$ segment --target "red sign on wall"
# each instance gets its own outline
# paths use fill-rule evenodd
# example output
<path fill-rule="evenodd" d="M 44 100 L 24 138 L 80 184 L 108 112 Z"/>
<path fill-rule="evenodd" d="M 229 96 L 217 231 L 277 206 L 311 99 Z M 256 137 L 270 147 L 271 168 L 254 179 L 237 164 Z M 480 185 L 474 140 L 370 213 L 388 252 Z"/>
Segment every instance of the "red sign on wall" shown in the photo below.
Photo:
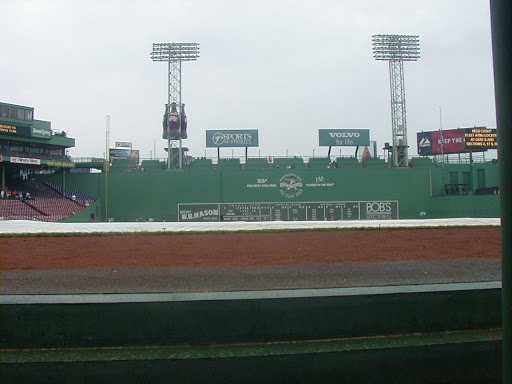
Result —
<path fill-rule="evenodd" d="M 418 147 L 418 155 L 423 156 L 446 154 L 466 153 L 470 151 L 470 149 L 474 152 L 479 152 L 484 150 L 475 146 L 468 149 L 467 140 L 467 132 L 472 129 L 463 128 L 424 132 L 417 133 Z"/>

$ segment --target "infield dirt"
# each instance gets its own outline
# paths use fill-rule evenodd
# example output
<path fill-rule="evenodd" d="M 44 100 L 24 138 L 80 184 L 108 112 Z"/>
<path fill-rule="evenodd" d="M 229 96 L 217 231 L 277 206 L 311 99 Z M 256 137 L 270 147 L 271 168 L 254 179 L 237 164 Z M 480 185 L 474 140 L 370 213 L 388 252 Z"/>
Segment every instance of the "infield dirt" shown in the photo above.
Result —
<path fill-rule="evenodd" d="M 224 233 L 103 236 L 25 237 L 4 237 L 0 239 L 1 271 L 100 268 L 193 268 L 265 266 L 315 265 L 357 263 L 476 258 L 500 258 L 500 227 L 471 228 L 464 228 L 320 231 L 229 233 Z"/>

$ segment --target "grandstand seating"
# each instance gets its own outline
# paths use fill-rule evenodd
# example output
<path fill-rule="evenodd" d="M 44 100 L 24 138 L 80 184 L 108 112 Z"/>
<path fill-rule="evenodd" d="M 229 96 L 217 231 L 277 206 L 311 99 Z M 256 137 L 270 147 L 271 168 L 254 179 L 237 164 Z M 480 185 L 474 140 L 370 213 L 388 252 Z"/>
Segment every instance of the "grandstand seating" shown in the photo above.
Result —
<path fill-rule="evenodd" d="M 83 207 L 76 203 L 68 199 L 58 198 L 42 198 L 27 201 L 26 204 L 38 211 L 43 213 L 44 215 L 43 221 L 58 221 L 73 215 L 81 211 Z"/>
<path fill-rule="evenodd" d="M 32 207 L 26 204 L 21 200 L 15 200 L 5 199 L 0 201 L 0 218 L 7 220 L 40 220 L 45 216 L 39 212 Z"/>
<path fill-rule="evenodd" d="M 43 183 L 33 180 L 25 180 L 22 187 L 18 189 L 23 191 L 23 194 L 30 193 L 30 199 L 3 199 L 0 203 L 0 218 L 7 220 L 34 220 L 52 222 L 63 220 L 81 211 L 96 200 L 95 198 L 79 191 L 67 189 L 64 198 L 62 196 L 62 187 L 49 183 Z M 75 200 L 70 199 L 74 194 Z"/>
<path fill-rule="evenodd" d="M 83 192 L 72 189 L 66 189 L 64 194 L 67 199 L 72 199 L 73 196 L 75 196 L 75 200 L 84 204 L 86 203 L 90 204 L 96 200 L 96 198 L 87 194 L 83 193 Z M 46 195 L 45 197 L 55 198 L 62 197 L 62 187 L 48 182 L 44 182 L 39 184 L 41 184 L 47 187 L 51 190 L 52 194 L 50 195 Z M 42 197 L 44 196 L 32 194 L 32 196 L 37 197 Z"/>
<path fill-rule="evenodd" d="M 30 196 L 34 198 L 55 198 L 63 196 L 57 192 L 50 186 L 46 183 L 43 183 L 30 179 L 25 182 L 22 189 L 24 193 L 30 193 Z"/>

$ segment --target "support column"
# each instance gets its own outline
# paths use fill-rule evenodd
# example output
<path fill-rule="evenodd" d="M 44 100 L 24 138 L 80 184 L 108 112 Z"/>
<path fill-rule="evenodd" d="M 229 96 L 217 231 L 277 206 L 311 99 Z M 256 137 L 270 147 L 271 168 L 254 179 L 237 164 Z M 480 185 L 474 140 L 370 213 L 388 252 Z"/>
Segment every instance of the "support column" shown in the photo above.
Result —
<path fill-rule="evenodd" d="M 65 168 L 62 168 L 62 197 L 64 198 L 66 197 L 65 192 L 66 187 L 65 176 Z"/>
<path fill-rule="evenodd" d="M 509 108 L 512 103 L 512 80 L 511 76 L 512 60 L 511 38 L 512 34 L 512 3 L 507 0 L 490 0 L 491 14 L 491 24 L 494 70 L 494 79 L 498 138 L 499 142 L 498 147 L 500 170 L 501 235 L 502 251 L 502 347 L 503 383 L 512 383 L 512 334 L 511 330 L 512 324 L 512 264 L 511 260 L 512 248 L 511 236 L 512 232 L 512 206 L 511 202 L 512 184 L 511 180 L 512 170 L 512 158 L 510 149 L 512 145 L 512 115 Z"/>
<path fill-rule="evenodd" d="M 5 191 L 6 187 L 5 182 L 5 167 L 2 161 L 1 168 L 1 190 Z"/>

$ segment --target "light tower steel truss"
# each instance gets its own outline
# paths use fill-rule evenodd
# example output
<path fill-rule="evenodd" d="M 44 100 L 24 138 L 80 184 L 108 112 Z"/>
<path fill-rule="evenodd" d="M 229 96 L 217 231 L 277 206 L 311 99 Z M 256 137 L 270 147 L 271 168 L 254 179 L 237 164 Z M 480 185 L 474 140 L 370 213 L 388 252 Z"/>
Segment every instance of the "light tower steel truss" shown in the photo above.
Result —
<path fill-rule="evenodd" d="M 409 166 L 408 153 L 406 109 L 403 61 L 416 61 L 420 58 L 419 36 L 415 35 L 372 35 L 374 59 L 379 60 L 389 61 L 392 125 L 392 138 L 393 146 L 392 150 L 393 160 L 393 165 L 399 167 L 405 167 Z"/>
<path fill-rule="evenodd" d="M 162 61 L 168 63 L 168 98 L 167 103 L 170 108 L 172 102 L 178 106 L 179 122 L 179 139 L 173 139 L 168 135 L 167 139 L 168 143 L 167 149 L 168 153 L 168 169 L 173 168 L 183 169 L 183 150 L 181 132 L 181 63 L 184 61 L 196 61 L 199 56 L 199 43 L 153 43 L 153 50 L 151 53 L 151 59 L 154 61 Z M 178 151 L 173 151 L 173 149 L 178 149 Z"/>

